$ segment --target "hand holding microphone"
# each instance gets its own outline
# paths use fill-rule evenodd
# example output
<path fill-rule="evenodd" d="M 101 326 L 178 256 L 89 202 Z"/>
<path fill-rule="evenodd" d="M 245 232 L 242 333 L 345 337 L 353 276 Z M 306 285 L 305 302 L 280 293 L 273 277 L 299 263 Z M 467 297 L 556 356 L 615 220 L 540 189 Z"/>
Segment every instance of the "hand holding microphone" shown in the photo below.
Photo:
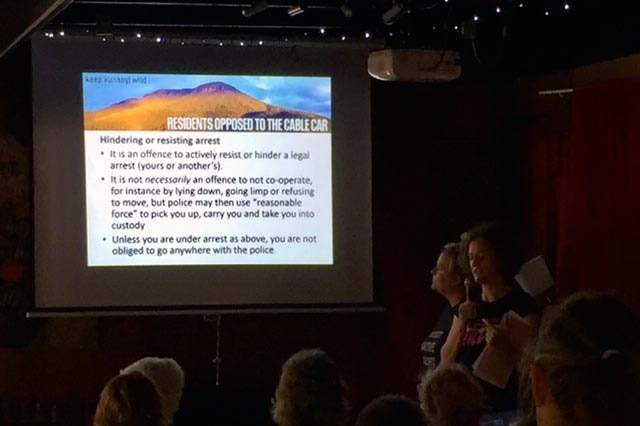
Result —
<path fill-rule="evenodd" d="M 472 282 L 469 278 L 465 278 L 464 282 L 466 293 L 466 301 L 461 304 L 458 310 L 458 315 L 461 320 L 467 321 L 475 319 L 477 315 L 477 308 L 476 303 L 470 301 L 471 296 L 470 294 L 471 292 Z"/>

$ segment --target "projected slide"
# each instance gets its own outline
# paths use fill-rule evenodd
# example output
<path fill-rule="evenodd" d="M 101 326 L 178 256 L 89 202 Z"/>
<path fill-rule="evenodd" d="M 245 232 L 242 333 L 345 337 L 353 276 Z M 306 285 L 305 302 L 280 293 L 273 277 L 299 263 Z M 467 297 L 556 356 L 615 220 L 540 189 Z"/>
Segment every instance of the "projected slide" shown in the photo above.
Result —
<path fill-rule="evenodd" d="M 144 74 L 91 72 L 82 74 L 84 111 L 87 247 L 87 266 L 173 265 L 333 265 L 331 142 L 331 79 L 327 77 Z"/>

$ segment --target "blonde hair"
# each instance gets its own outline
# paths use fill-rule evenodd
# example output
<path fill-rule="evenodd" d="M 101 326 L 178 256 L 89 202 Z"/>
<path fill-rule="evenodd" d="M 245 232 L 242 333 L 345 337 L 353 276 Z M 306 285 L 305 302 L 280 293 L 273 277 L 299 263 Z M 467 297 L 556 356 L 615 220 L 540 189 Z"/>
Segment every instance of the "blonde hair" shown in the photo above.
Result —
<path fill-rule="evenodd" d="M 172 423 L 174 416 L 178 409 L 184 385 L 184 374 L 182 369 L 176 361 L 170 358 L 145 357 L 133 363 L 122 370 L 121 373 L 126 374 L 133 372 L 139 372 L 149 379 L 155 386 L 160 396 L 163 416 L 165 425 Z"/>
<path fill-rule="evenodd" d="M 448 257 L 450 264 L 450 271 L 454 273 L 460 277 L 460 284 L 462 284 L 465 276 L 464 270 L 460 264 L 460 243 L 446 243 L 441 249 L 441 253 Z"/>
<path fill-rule="evenodd" d="M 274 422 L 280 426 L 340 426 L 346 419 L 346 413 L 347 407 L 343 383 L 336 366 L 324 351 L 317 349 L 300 351 L 291 356 L 283 365 L 279 383 L 276 389 L 272 407 L 272 415 Z"/>
<path fill-rule="evenodd" d="M 463 365 L 451 363 L 440 365 L 436 368 L 425 373 L 418 386 L 420 406 L 424 411 L 429 421 L 435 426 L 462 426 L 477 425 L 480 416 L 486 408 L 484 401 L 485 397 L 484 390 L 478 382 Z"/>
<path fill-rule="evenodd" d="M 160 397 L 153 383 L 141 373 L 133 372 L 131 374 L 119 375 L 111 379 L 105 386 L 101 393 L 99 402 L 97 406 L 93 426 L 162 426 L 162 418 Z"/>
<path fill-rule="evenodd" d="M 550 393 L 566 423 L 577 421 L 584 424 L 603 425 L 633 424 L 637 422 L 637 410 L 640 405 L 640 341 L 638 334 L 640 323 L 638 315 L 627 308 L 612 295 L 576 294 L 559 306 L 551 308 L 545 313 L 538 338 L 533 342 L 531 351 L 528 355 L 530 362 L 545 372 L 549 380 Z M 526 397 L 528 389 L 521 393 Z"/>

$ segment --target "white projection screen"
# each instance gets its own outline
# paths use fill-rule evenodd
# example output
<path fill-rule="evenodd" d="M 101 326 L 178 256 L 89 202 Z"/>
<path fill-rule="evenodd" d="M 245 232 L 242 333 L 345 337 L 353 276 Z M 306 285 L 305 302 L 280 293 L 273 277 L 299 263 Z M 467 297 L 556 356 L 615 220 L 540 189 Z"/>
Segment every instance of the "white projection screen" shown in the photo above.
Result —
<path fill-rule="evenodd" d="M 37 37 L 32 39 L 34 142 L 35 268 L 35 309 L 43 312 L 221 308 L 304 308 L 361 306 L 373 302 L 371 206 L 370 89 L 366 68 L 367 50 L 347 48 L 204 46 L 162 42 L 117 43 L 83 39 L 52 39 Z"/>

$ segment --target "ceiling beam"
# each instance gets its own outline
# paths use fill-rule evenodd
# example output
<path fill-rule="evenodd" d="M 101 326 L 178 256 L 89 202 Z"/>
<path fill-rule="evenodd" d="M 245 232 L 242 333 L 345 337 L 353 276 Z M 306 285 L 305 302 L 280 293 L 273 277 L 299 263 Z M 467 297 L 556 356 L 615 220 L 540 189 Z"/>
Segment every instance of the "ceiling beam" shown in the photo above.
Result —
<path fill-rule="evenodd" d="M 8 1 L 0 2 L 0 59 L 7 54 L 34 31 L 45 24 L 58 13 L 70 4 L 73 0 L 22 0 L 18 1 Z"/>

